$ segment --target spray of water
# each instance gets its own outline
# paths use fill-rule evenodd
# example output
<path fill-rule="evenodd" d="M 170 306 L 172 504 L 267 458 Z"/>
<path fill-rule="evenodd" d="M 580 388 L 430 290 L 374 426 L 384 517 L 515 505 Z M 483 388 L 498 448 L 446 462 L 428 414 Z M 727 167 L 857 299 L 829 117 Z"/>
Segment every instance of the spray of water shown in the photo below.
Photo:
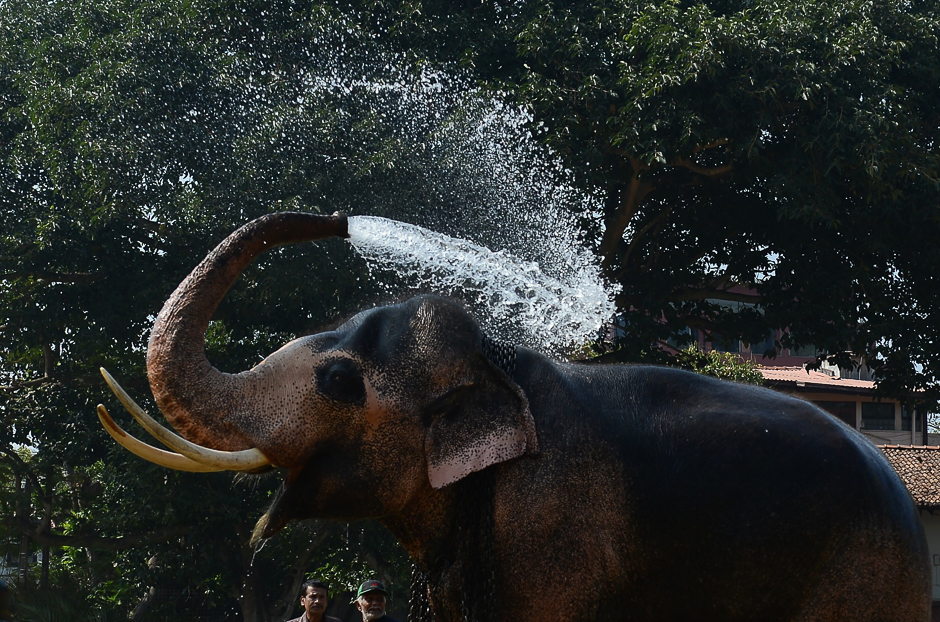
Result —
<path fill-rule="evenodd" d="M 529 114 L 499 94 L 477 88 L 472 80 L 454 68 L 415 67 L 408 59 L 364 42 L 347 45 L 345 30 L 326 28 L 310 45 L 310 61 L 275 80 L 247 80 L 239 124 L 247 135 L 240 148 L 249 152 L 255 186 L 281 197 L 287 188 L 301 192 L 294 200 L 300 209 L 314 204 L 321 213 L 340 211 L 357 216 L 379 217 L 413 225 L 394 225 L 389 221 L 361 219 L 353 224 L 356 248 L 373 263 L 373 279 L 334 285 L 349 290 L 337 297 L 375 294 L 395 298 L 420 290 L 452 295 L 466 302 L 494 337 L 522 343 L 553 354 L 565 354 L 568 346 L 584 343 L 614 311 L 602 287 L 596 258 L 589 250 L 601 228 L 602 198 L 573 182 L 573 174 L 537 138 L 539 129 Z M 233 82 L 245 85 L 245 79 L 264 74 L 263 68 L 234 64 Z"/>
<path fill-rule="evenodd" d="M 416 226 L 379 217 L 355 216 L 349 218 L 350 243 L 368 262 L 385 266 L 392 265 L 416 290 L 428 289 L 463 300 L 480 315 L 484 330 L 492 335 L 560 355 L 598 331 L 602 323 L 612 315 L 614 307 L 600 280 L 596 266 L 589 263 L 578 266 L 563 279 L 546 275 L 536 262 L 526 261 L 503 251 L 495 252 L 466 240 L 451 237 Z"/>

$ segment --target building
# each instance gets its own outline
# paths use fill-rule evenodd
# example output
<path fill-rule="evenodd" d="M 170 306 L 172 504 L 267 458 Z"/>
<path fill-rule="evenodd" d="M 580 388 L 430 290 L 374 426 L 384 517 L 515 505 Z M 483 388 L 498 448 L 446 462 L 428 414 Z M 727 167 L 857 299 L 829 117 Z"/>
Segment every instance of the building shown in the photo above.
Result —
<path fill-rule="evenodd" d="M 700 342 L 701 347 L 736 353 L 744 359 L 758 364 L 766 386 L 811 401 L 850 426 L 858 430 L 876 444 L 907 445 L 940 445 L 940 433 L 930 433 L 927 439 L 923 433 L 924 426 L 930 430 L 928 414 L 921 407 L 911 407 L 896 400 L 884 399 L 875 396 L 875 383 L 868 368 L 863 365 L 850 371 L 825 362 L 816 370 L 809 370 L 805 367 L 816 360 L 816 351 L 812 347 L 799 350 L 781 349 L 775 359 L 764 358 L 763 353 L 774 347 L 774 336 L 769 335 L 765 343 L 750 345 L 737 341 L 726 343 Z"/>
<path fill-rule="evenodd" d="M 932 622 L 940 622 L 940 446 L 881 445 L 880 448 L 906 485 L 920 511 L 920 515 L 925 529 L 931 559 L 933 608 Z"/>
<path fill-rule="evenodd" d="M 940 444 L 940 434 L 930 434 L 926 442 L 923 435 L 925 413 L 919 408 L 911 408 L 895 400 L 881 399 L 874 396 L 875 384 L 864 368 L 847 373 L 837 367 L 824 364 L 819 370 L 811 371 L 801 366 L 762 366 L 760 370 L 767 386 L 811 401 L 850 426 L 860 431 L 876 444 L 909 445 Z"/>

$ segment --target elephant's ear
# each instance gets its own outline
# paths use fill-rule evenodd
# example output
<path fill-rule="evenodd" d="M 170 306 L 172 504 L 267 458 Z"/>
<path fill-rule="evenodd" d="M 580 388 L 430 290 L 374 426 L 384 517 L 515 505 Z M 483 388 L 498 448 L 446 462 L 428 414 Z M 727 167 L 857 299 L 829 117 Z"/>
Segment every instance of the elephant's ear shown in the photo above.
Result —
<path fill-rule="evenodd" d="M 441 488 L 486 467 L 527 454 L 538 453 L 538 446 L 534 423 L 525 394 L 510 378 L 481 355 L 475 355 L 470 362 L 470 370 L 460 385 L 431 414 L 425 445 L 427 454 L 429 479 L 434 488 Z"/>

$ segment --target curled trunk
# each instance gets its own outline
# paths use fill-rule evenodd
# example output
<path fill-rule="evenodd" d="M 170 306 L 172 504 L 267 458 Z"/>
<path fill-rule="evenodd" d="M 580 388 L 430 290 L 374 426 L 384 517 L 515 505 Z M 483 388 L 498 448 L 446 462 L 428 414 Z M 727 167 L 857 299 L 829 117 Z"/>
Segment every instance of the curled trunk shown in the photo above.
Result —
<path fill-rule="evenodd" d="M 148 347 L 147 359 L 148 377 L 157 405 L 172 425 L 191 441 L 209 447 L 231 451 L 249 448 L 257 444 L 245 430 L 229 422 L 229 416 L 236 408 L 245 409 L 244 398 L 257 392 L 244 390 L 246 384 L 265 380 L 252 373 L 226 374 L 213 367 L 205 356 L 204 339 L 212 315 L 226 293 L 244 269 L 255 257 L 276 246 L 331 237 L 348 237 L 346 219 L 342 214 L 324 215 L 282 212 L 263 216 L 245 225 L 227 237 L 188 275 L 165 303 L 154 324 Z"/>

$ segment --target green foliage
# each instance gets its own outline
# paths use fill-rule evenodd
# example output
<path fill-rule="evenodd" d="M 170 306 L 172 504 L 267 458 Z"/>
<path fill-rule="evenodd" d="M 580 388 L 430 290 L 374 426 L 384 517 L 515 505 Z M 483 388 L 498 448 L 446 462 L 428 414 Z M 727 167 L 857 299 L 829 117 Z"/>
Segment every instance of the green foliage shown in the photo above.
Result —
<path fill-rule="evenodd" d="M 397 540 L 381 525 L 373 521 L 360 521 L 354 523 L 339 525 L 324 542 L 304 579 L 319 578 L 331 587 L 331 599 L 341 592 L 355 592 L 363 581 L 377 577 L 384 582 L 389 592 L 389 602 L 395 611 L 405 613 L 408 603 L 412 562 Z"/>
<path fill-rule="evenodd" d="M 721 379 L 750 384 L 762 385 L 764 381 L 758 366 L 752 361 L 743 359 L 735 353 L 725 352 L 714 350 L 704 351 L 694 343 L 676 354 L 675 359 L 678 366 L 701 374 Z"/>
<path fill-rule="evenodd" d="M 108 609 L 97 606 L 82 597 L 82 588 L 67 581 L 56 582 L 55 587 L 18 592 L 17 597 L 13 604 L 17 622 L 104 622 L 120 618 Z"/>

